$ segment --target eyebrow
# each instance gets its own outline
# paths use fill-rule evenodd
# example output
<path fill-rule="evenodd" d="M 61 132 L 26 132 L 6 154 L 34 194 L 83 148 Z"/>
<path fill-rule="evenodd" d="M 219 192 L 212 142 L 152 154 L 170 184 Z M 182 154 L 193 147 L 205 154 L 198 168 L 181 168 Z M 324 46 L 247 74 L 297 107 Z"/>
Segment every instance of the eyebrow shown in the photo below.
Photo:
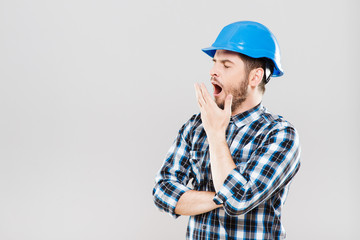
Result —
<path fill-rule="evenodd" d="M 225 63 L 227 62 L 233 64 L 235 63 L 227 59 L 221 60 L 216 60 L 215 58 L 212 59 L 214 63 L 215 62 L 219 61 L 224 64 Z"/>

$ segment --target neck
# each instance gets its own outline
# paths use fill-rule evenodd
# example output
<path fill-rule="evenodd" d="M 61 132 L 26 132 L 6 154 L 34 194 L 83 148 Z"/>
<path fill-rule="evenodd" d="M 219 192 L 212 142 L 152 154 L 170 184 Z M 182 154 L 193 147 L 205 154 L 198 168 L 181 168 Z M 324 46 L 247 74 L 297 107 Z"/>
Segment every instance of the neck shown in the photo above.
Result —
<path fill-rule="evenodd" d="M 258 92 L 253 93 L 255 94 L 249 94 L 245 101 L 233 111 L 232 112 L 232 116 L 234 116 L 247 111 L 253 108 L 259 104 L 261 103 L 262 99 L 262 94 Z"/>

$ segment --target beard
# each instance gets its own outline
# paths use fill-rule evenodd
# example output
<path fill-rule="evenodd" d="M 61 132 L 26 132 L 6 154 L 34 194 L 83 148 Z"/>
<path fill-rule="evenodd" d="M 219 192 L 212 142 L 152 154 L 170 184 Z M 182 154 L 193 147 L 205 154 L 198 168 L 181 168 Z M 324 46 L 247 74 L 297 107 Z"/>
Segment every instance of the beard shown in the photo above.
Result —
<path fill-rule="evenodd" d="M 231 89 L 230 89 L 225 96 L 226 99 L 227 94 L 228 96 L 230 93 L 233 97 L 231 108 L 232 112 L 234 112 L 247 98 L 248 93 L 247 88 L 248 90 L 248 84 L 249 80 L 243 80 L 245 81 L 241 81 L 238 87 Z M 221 102 L 219 99 L 215 99 L 215 101 L 219 108 L 224 109 L 225 99 Z"/>

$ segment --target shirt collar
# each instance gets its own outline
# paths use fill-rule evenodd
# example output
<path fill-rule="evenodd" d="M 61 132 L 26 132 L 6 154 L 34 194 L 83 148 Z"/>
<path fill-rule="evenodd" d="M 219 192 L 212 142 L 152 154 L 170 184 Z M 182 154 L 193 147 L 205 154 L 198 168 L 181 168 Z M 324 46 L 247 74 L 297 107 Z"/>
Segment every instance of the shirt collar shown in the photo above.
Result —
<path fill-rule="evenodd" d="M 251 109 L 241 113 L 234 116 L 231 116 L 230 121 L 231 122 L 233 122 L 237 127 L 241 127 L 254 121 L 260 118 L 261 114 L 263 114 L 265 110 L 265 108 L 261 103 Z"/>

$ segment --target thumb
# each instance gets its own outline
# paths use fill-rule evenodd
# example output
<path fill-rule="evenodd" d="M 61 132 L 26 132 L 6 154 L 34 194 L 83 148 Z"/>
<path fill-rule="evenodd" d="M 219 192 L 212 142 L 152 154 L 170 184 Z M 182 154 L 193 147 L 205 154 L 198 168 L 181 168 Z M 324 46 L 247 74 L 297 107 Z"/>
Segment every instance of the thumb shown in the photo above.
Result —
<path fill-rule="evenodd" d="M 231 112 L 231 108 L 233 97 L 232 95 L 228 95 L 225 100 L 225 105 L 224 110 L 231 115 L 232 111 Z"/>

